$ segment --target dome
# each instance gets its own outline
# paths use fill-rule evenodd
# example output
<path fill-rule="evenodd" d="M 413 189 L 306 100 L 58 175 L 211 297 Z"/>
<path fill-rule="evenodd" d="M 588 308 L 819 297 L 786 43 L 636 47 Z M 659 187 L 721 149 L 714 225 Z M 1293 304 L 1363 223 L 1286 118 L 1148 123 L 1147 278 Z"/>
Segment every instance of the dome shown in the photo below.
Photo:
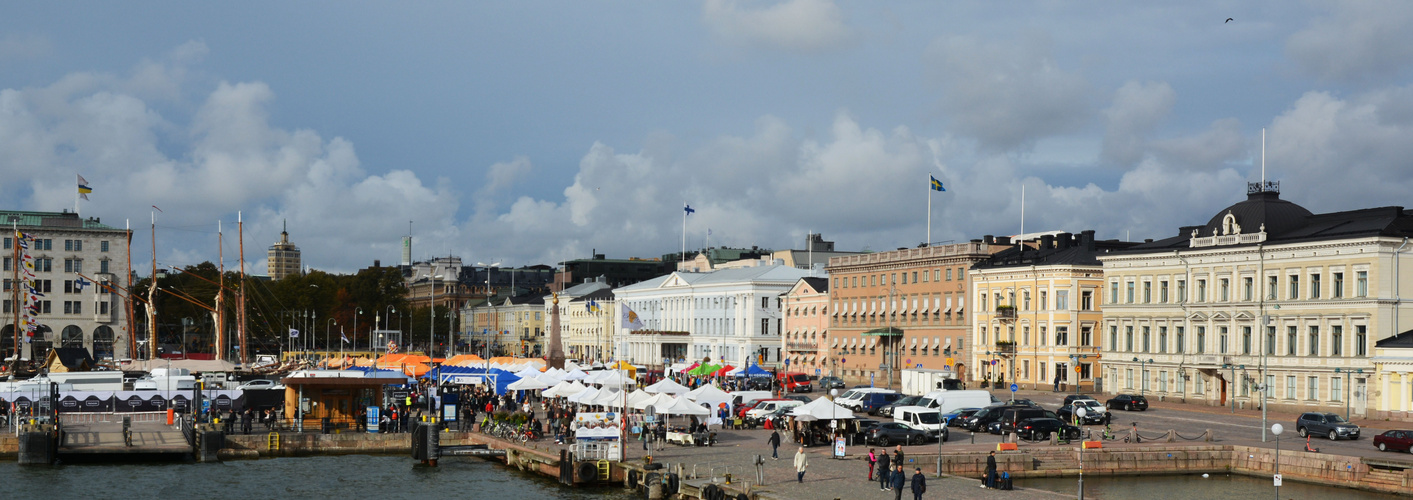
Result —
<path fill-rule="evenodd" d="M 1304 226 L 1307 218 L 1311 216 L 1312 212 L 1294 203 L 1279 199 L 1279 189 L 1253 189 L 1248 189 L 1248 199 L 1227 207 L 1211 218 L 1201 231 L 1200 236 L 1206 236 L 1241 233 L 1257 233 L 1263 229 L 1270 235 L 1275 236 Z"/>

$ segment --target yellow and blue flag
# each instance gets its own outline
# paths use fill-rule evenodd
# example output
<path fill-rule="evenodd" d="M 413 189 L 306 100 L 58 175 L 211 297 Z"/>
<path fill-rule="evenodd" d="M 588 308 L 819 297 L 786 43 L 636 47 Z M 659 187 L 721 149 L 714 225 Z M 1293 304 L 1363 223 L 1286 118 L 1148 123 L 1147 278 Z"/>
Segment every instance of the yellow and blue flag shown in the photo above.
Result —
<path fill-rule="evenodd" d="M 80 197 L 84 200 L 88 200 L 87 194 L 92 192 L 92 189 L 88 186 L 88 182 L 81 175 L 77 175 L 78 193 Z"/>
<path fill-rule="evenodd" d="M 930 175 L 930 186 L 932 190 L 939 191 L 946 191 L 942 182 L 934 177 Z"/>

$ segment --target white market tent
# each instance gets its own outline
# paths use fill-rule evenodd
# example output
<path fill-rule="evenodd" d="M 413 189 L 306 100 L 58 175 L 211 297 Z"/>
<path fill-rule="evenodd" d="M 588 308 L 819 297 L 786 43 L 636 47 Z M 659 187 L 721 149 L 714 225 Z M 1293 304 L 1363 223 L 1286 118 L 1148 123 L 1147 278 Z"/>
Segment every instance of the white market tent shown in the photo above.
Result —
<path fill-rule="evenodd" d="M 546 389 L 550 387 L 548 384 L 534 377 L 525 377 L 512 383 L 507 386 L 507 389 L 512 390 L 529 390 Z"/>
<path fill-rule="evenodd" d="M 673 399 L 670 403 L 660 404 L 654 407 L 658 414 L 669 415 L 698 416 L 708 416 L 712 412 L 683 397 Z"/>
<path fill-rule="evenodd" d="M 598 388 L 590 387 L 578 393 L 570 396 L 567 399 L 571 402 L 583 404 L 589 404 L 588 402 L 598 395 L 600 391 Z"/>
<path fill-rule="evenodd" d="M 820 420 L 835 420 L 852 419 L 856 418 L 851 410 L 838 405 L 826 398 L 819 398 L 811 402 L 794 408 L 789 414 L 795 417 L 799 420 L 805 421 Z"/>
<path fill-rule="evenodd" d="M 564 377 L 565 380 L 585 380 L 588 376 L 585 372 L 581 370 L 576 369 L 567 373 Z"/>
<path fill-rule="evenodd" d="M 585 390 L 586 386 L 576 381 L 565 381 L 542 394 L 549 397 L 558 397 L 565 398 L 579 393 Z"/>
<path fill-rule="evenodd" d="M 634 405 L 647 399 L 654 397 L 654 395 L 649 394 L 640 389 L 636 389 L 627 395 L 627 403 L 629 408 L 633 408 L 642 409 L 635 406 Z"/>
<path fill-rule="evenodd" d="M 646 392 L 655 394 L 658 393 L 663 393 L 679 395 L 689 392 L 688 388 L 677 383 L 670 379 L 665 379 L 654 384 L 650 385 L 643 390 Z"/>
<path fill-rule="evenodd" d="M 642 399 L 636 403 L 630 404 L 630 407 L 640 410 L 645 410 L 649 408 L 655 408 L 658 404 L 666 402 L 669 403 L 674 399 L 672 395 L 665 393 L 661 393 L 651 396 L 646 399 Z"/>
<path fill-rule="evenodd" d="M 617 371 L 606 371 L 593 382 L 606 387 L 622 387 L 625 385 L 632 385 L 633 381 L 625 377 Z"/>
<path fill-rule="evenodd" d="M 704 385 L 685 394 L 685 397 L 699 404 L 705 404 L 714 409 L 719 403 L 726 403 L 729 405 L 734 398 L 714 385 Z"/>
<path fill-rule="evenodd" d="M 591 401 L 586 403 L 587 404 L 620 408 L 623 406 L 623 402 L 624 394 L 618 390 L 606 389 L 602 389 L 596 397 Z"/>

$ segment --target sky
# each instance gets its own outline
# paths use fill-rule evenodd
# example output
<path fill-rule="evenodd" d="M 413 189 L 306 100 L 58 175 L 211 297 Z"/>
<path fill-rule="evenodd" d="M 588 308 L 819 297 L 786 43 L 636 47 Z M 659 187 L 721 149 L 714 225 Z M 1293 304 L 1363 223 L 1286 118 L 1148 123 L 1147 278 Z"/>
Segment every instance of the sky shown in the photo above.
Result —
<path fill-rule="evenodd" d="M 1023 186 L 1025 231 L 1097 231 L 1100 239 L 1170 238 L 1179 226 L 1200 224 L 1245 196 L 1245 182 L 1261 180 L 1263 128 L 1267 178 L 1281 181 L 1282 196 L 1317 213 L 1407 203 L 1413 188 L 1413 3 L 1400 1 L 1106 2 L 1018 1 L 890 2 L 704 0 L 699 2 L 547 1 L 505 2 L 8 2 L 0 19 L 0 193 L 8 210 L 74 210 L 77 174 L 94 189 L 79 212 L 119 228 L 130 223 L 143 244 L 156 220 L 157 260 L 166 267 L 218 260 L 217 225 L 224 227 L 226 264 L 235 266 L 237 213 L 245 223 L 246 262 L 259 275 L 284 223 L 311 268 L 340 273 L 400 261 L 400 237 L 412 233 L 414 260 L 454 254 L 469 264 L 531 265 L 606 253 L 611 258 L 654 257 L 681 250 L 684 203 L 697 210 L 686 222 L 687 247 L 716 246 L 802 248 L 808 233 L 819 233 L 845 251 L 914 247 L 928 239 L 928 176 L 942 180 L 948 191 L 932 193 L 931 240 L 937 243 L 1021 232 Z M 133 260 L 146 262 L 149 245 L 135 244 Z"/>

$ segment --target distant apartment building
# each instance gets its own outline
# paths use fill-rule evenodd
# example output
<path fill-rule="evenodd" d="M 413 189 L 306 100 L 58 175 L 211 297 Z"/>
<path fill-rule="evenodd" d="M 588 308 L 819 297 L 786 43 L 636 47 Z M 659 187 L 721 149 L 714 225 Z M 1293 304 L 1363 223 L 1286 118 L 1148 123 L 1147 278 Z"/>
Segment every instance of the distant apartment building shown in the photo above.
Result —
<path fill-rule="evenodd" d="M 8 226 L 3 241 L 3 325 L 0 329 L 0 357 L 13 357 L 18 349 L 21 359 L 43 360 L 52 347 L 88 348 L 96 359 L 118 359 L 132 357 L 132 346 L 146 337 L 143 332 L 134 340 L 122 296 L 98 283 L 124 290 L 132 286 L 127 243 L 132 231 L 107 226 L 96 218 L 83 218 L 71 212 L 0 211 L 0 222 Z"/>
<path fill-rule="evenodd" d="M 1093 390 L 1095 378 L 1099 376 L 1102 317 L 1101 300 L 1105 282 L 1103 268 L 1097 257 L 1111 250 L 1122 250 L 1135 244 L 1115 241 L 1095 241 L 1095 231 L 1085 231 L 1079 234 L 1063 233 L 1045 235 L 995 253 L 990 259 L 977 263 L 969 272 L 975 309 L 972 315 L 974 340 L 970 348 L 973 379 L 997 382 L 1015 382 L 1031 389 L 1053 387 L 1058 381 L 1071 391 L 1076 384 L 1083 390 Z"/>
<path fill-rule="evenodd" d="M 289 235 L 286 227 L 282 227 L 279 241 L 269 247 L 267 253 L 267 273 L 272 280 L 280 280 L 288 276 L 299 275 L 302 269 L 301 253 L 298 247 L 289 241 Z"/>
<path fill-rule="evenodd" d="M 614 288 L 633 284 L 660 276 L 670 271 L 672 266 L 658 258 L 648 259 L 633 258 L 625 259 L 607 259 L 604 254 L 595 253 L 591 259 L 577 259 L 562 262 L 560 271 L 555 275 L 549 291 L 557 292 L 587 281 L 600 281 Z"/>
<path fill-rule="evenodd" d="M 791 370 L 821 375 L 834 375 L 835 366 L 829 364 L 829 277 L 806 277 L 800 279 L 791 289 L 782 295 L 783 331 L 781 345 Z"/>
<path fill-rule="evenodd" d="M 970 340 L 968 268 L 1009 247 L 989 241 L 974 240 L 967 243 L 930 246 L 832 258 L 829 262 L 830 323 L 827 362 L 837 375 L 853 382 L 897 386 L 900 370 L 908 367 L 950 371 L 959 379 L 966 380 Z"/>

